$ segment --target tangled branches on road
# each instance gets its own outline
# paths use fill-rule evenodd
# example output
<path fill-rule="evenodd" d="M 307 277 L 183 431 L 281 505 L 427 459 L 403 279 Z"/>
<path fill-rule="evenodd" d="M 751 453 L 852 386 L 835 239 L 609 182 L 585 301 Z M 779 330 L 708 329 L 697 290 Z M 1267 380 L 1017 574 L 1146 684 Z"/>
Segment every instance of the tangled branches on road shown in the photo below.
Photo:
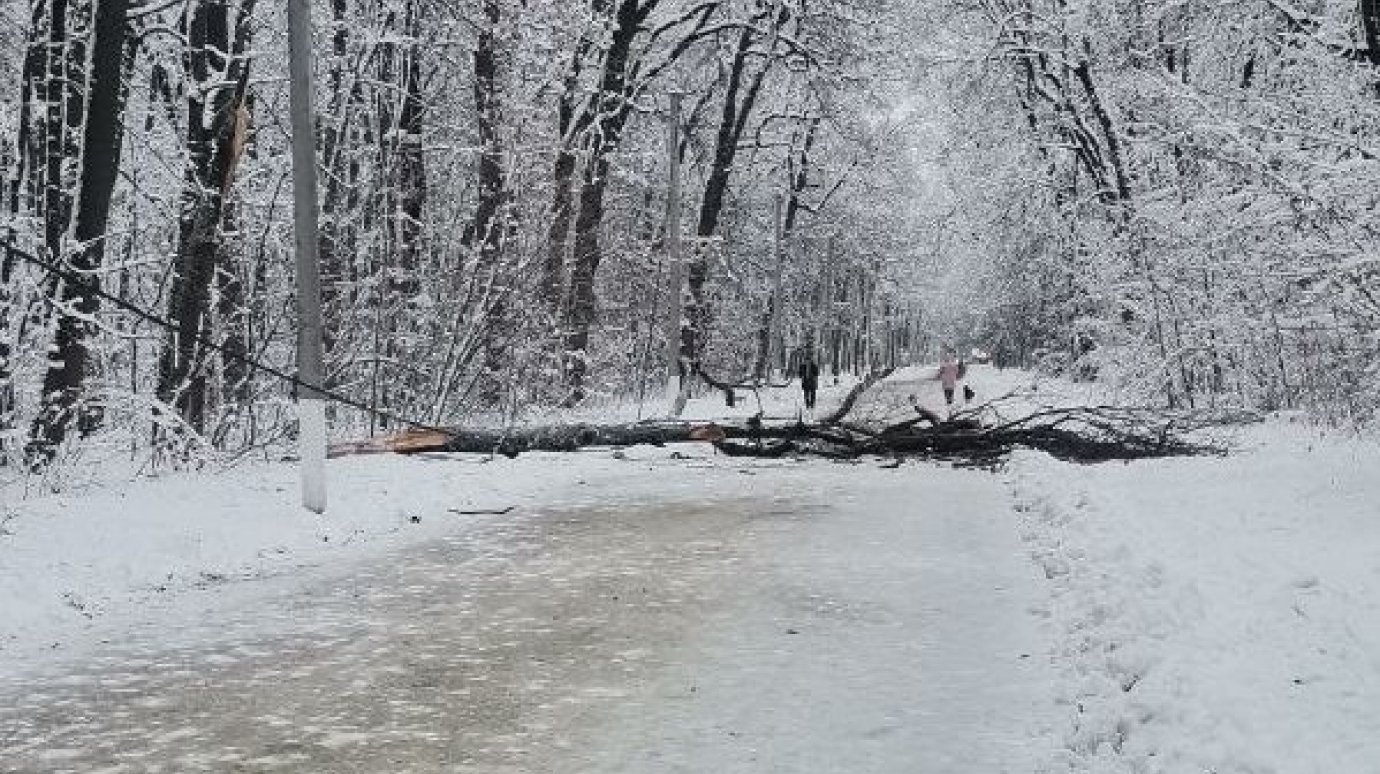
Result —
<path fill-rule="evenodd" d="M 527 451 L 574 451 L 589 447 L 619 447 L 708 441 L 725 455 L 745 457 L 815 456 L 836 459 L 855 459 L 868 456 L 917 457 L 981 466 L 994 465 L 1018 448 L 1038 449 L 1063 460 L 1087 463 L 1165 457 L 1225 454 L 1225 447 L 1202 437 L 1206 429 L 1249 421 L 1249 417 L 1105 406 L 1039 409 L 1008 420 L 997 409 L 1002 399 L 945 418 L 911 401 L 915 416 L 892 422 L 853 422 L 838 413 L 820 422 L 765 422 L 758 418 L 712 422 L 646 422 L 619 424 L 577 424 L 494 431 L 428 431 L 333 447 L 333 456 L 385 452 L 470 452 L 514 456 Z"/>
<path fill-rule="evenodd" d="M 1156 410 L 1107 407 L 1078 407 L 1042 410 L 1016 419 L 995 423 L 983 422 L 979 412 L 964 412 L 945 420 L 925 410 L 916 417 L 875 430 L 857 426 L 839 426 L 847 437 L 827 439 L 839 451 L 856 454 L 888 454 L 911 455 L 977 464 L 990 464 L 1018 448 L 1038 449 L 1063 460 L 1085 462 L 1222 454 L 1222 446 L 1190 438 L 1194 432 L 1215 424 L 1203 416 L 1171 415 Z"/>

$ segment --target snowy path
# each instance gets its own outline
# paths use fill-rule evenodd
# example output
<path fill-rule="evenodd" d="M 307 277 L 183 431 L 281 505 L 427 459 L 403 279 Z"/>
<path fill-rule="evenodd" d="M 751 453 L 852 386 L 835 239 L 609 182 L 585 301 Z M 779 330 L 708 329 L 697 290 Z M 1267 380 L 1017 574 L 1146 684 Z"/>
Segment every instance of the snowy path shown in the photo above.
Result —
<path fill-rule="evenodd" d="M 589 481 L 595 505 L 515 513 L 432 543 L 269 589 L 199 620 L 141 633 L 57 674 L 0 681 L 0 767 L 15 772 L 181 772 L 208 771 L 376 772 L 1030 772 L 1050 750 L 1048 648 L 1030 614 L 1044 592 L 1020 546 L 1008 496 L 998 477 L 911 464 L 899 470 L 791 463 L 702 467 L 693 485 L 650 492 L 645 470 Z"/>

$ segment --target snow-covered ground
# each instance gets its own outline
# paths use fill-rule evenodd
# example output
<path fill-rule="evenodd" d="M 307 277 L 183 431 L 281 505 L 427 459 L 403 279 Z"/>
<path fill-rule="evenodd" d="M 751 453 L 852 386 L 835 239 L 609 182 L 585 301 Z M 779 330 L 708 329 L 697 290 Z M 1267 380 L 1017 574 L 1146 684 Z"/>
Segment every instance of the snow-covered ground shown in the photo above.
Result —
<path fill-rule="evenodd" d="M 602 535 L 611 557 L 603 569 L 553 554 L 551 568 L 532 575 L 560 583 L 494 590 L 477 569 L 455 577 L 513 601 L 621 567 L 657 574 L 656 561 L 684 568 L 654 619 L 678 648 L 639 676 L 639 689 L 611 688 L 603 672 L 584 687 L 606 700 L 598 717 L 628 731 L 589 755 L 587 771 L 736 771 L 1380 773 L 1380 446 L 1280 420 L 1244 430 L 1231 457 L 1078 466 L 1023 452 L 996 474 L 913 464 L 894 470 L 813 462 L 725 460 L 701 446 L 491 459 L 449 456 L 343 458 L 330 462 L 331 507 L 323 517 L 299 509 L 293 466 L 268 462 L 137 479 L 107 475 L 47 496 L 0 485 L 0 699 L 32 710 L 49 700 L 91 710 L 70 693 L 122 649 L 211 649 L 221 658 L 241 658 L 216 642 L 300 636 L 311 609 L 292 601 L 300 590 L 460 541 L 466 557 L 527 552 L 552 515 L 625 507 L 622 533 Z M 709 533 L 664 533 L 665 544 L 640 543 L 633 512 L 704 516 L 706 503 L 743 503 L 734 522 L 704 522 Z M 940 402 L 927 368 L 901 372 L 857 408 L 864 415 L 883 416 L 915 394 L 930 407 Z M 22 737 L 31 771 L 88 770 L 61 762 L 81 735 L 47 728 L 49 743 L 29 728 Z M 1029 374 L 974 368 L 970 376 L 980 401 L 1032 383 Z M 793 415 L 799 391 L 787 388 L 764 397 L 767 414 Z M 1084 401 L 1083 387 L 1047 384 L 1031 400 Z M 717 528 L 751 537 L 752 548 L 715 554 Z M 708 702 L 688 702 L 677 692 L 695 665 Z M 534 723 L 553 722 L 539 703 L 502 706 Z M 1028 641 L 1021 672 L 992 667 Z M 0 760 L 21 735 L 0 716 Z M 793 628 L 784 650 L 752 626 Z M 853 692 L 827 694 L 833 706 L 809 703 L 831 681 Z M 723 406 L 712 399 L 691 407 L 695 416 L 721 416 Z M 326 741 L 347 748 L 360 730 L 335 729 Z M 838 401 L 847 384 L 822 389 L 822 405 Z M 846 732 L 827 735 L 817 719 L 834 717 Z M 680 541 L 686 554 L 646 554 Z M 937 695 L 953 712 L 905 711 L 933 707 Z M 255 616 L 277 604 L 295 615 Z M 1006 560 L 1013 552 L 1030 560 L 1023 570 Z M 866 695 L 888 710 L 868 716 Z M 693 611 L 710 625 L 685 627 Z"/>
<path fill-rule="evenodd" d="M 130 615 L 237 592 L 235 581 L 274 577 L 360 555 L 373 556 L 436 538 L 499 514 L 456 513 L 618 500 L 622 493 L 668 486 L 636 461 L 688 456 L 681 466 L 690 469 L 714 463 L 708 446 L 687 445 L 677 449 L 637 449 L 625 453 L 531 454 L 512 460 L 499 457 L 441 455 L 348 457 L 329 461 L 329 509 L 320 517 L 298 507 L 300 486 L 296 465 L 263 461 L 146 476 L 121 460 L 117 450 L 105 459 L 87 459 L 56 473 L 63 485 L 57 494 L 45 494 L 42 481 L 0 479 L 0 659 L 11 668 L 54 661 L 110 636 Z M 690 402 L 683 416 L 690 420 L 749 415 L 760 410 L 782 419 L 804 413 L 798 385 L 783 388 L 766 388 L 729 410 L 716 393 Z M 848 379 L 820 387 L 820 411 L 836 407 L 853 383 Z M 624 403 L 583 419 L 633 420 L 636 406 Z"/>
<path fill-rule="evenodd" d="M 1058 700 L 1066 707 L 1066 770 L 1105 772 L 1272 772 L 1295 774 L 1380 771 L 1380 457 L 1380 445 L 1349 439 L 1324 438 L 1300 426 L 1268 424 L 1243 434 L 1241 452 L 1223 459 L 1181 459 L 1084 467 L 1066 465 L 1033 453 L 1020 453 L 1006 472 L 1022 514 L 1021 529 L 1033 557 L 1049 580 L 1050 600 L 1044 610 L 1058 645 L 1052 656 L 1061 676 Z"/>

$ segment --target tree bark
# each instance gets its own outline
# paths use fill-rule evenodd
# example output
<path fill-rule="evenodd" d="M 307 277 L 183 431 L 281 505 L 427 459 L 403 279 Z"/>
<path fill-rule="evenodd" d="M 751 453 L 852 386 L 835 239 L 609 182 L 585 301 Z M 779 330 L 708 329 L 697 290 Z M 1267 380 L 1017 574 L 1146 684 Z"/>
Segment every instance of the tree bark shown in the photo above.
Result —
<path fill-rule="evenodd" d="M 358 226 L 355 216 L 358 207 L 359 163 L 354 141 L 358 132 L 355 126 L 363 96 L 357 73 L 346 74 L 351 32 L 347 0 L 331 0 L 331 55 L 327 61 L 327 84 L 330 108 L 323 123 L 321 162 L 324 169 L 319 241 L 319 255 L 322 286 L 325 349 L 329 354 L 334 348 L 335 332 L 344 322 L 344 308 L 348 303 L 348 296 L 343 290 L 355 264 L 354 256 L 358 248 Z"/>
<path fill-rule="evenodd" d="M 703 238 L 714 236 L 717 231 L 741 139 L 771 63 L 770 57 L 746 84 L 749 54 L 753 43 L 753 29 L 747 24 L 740 32 L 728 74 L 726 90 L 716 137 L 714 153 L 701 202 L 696 231 L 697 236 Z M 685 308 L 686 324 L 682 330 L 681 359 L 691 365 L 691 371 L 703 374 L 702 357 L 710 324 L 711 312 L 704 290 L 708 277 L 707 257 L 698 251 L 687 267 L 688 300 Z M 775 23 L 784 23 L 784 8 Z"/>
<path fill-rule="evenodd" d="M 398 252 L 398 264 L 403 276 L 399 289 L 405 296 L 412 296 L 421 288 L 418 274 L 421 264 L 423 211 L 426 199 L 426 180 L 423 135 L 424 106 L 421 91 L 421 19 L 417 2 L 408 2 L 404 10 L 404 34 L 408 41 L 401 54 L 399 74 L 402 79 L 402 102 L 397 125 L 398 139 L 396 164 L 397 178 L 394 188 L 398 199 L 397 217 L 390 220 L 394 228 L 393 242 Z"/>
<path fill-rule="evenodd" d="M 222 187 L 228 200 L 223 202 L 222 243 L 216 274 L 218 317 L 224 332 L 221 357 L 222 367 L 222 401 L 238 409 L 250 403 L 252 372 L 247 362 L 251 351 L 251 314 L 245 289 L 246 268 L 241 261 L 235 260 L 227 242 L 232 239 L 239 243 L 239 203 L 229 195 L 235 165 L 248 140 L 249 97 L 241 88 L 236 107 L 236 126 L 232 128 L 231 154 Z M 251 17 L 254 0 L 244 0 L 237 18 L 231 53 L 234 58 L 243 63 L 240 75 L 242 83 L 247 79 L 249 66 L 246 59 L 252 38 Z"/>
<path fill-rule="evenodd" d="M 236 261 L 229 260 L 229 251 L 225 250 L 216 271 L 217 315 L 224 333 L 222 347 L 222 383 L 221 398 L 224 403 L 238 408 L 250 403 L 252 371 L 248 364 L 250 353 L 250 311 L 243 278 L 245 268 Z M 228 236 L 238 231 L 236 206 L 227 203 L 223 232 Z"/>
<path fill-rule="evenodd" d="M 380 202 L 385 232 L 385 253 L 381 259 L 388 277 L 389 291 L 395 300 L 411 298 L 419 288 L 417 272 L 420 267 L 422 214 L 425 204 L 425 171 L 422 134 L 424 113 L 420 72 L 420 11 L 416 0 L 406 0 L 399 10 L 390 11 L 385 24 L 385 40 L 380 44 L 378 80 L 386 86 L 377 93 L 379 157 L 380 170 L 386 182 Z"/>
<path fill-rule="evenodd" d="M 247 57 L 232 53 L 231 6 L 216 0 L 197 0 L 184 24 L 189 46 L 184 63 L 188 80 L 187 117 L 188 161 L 179 234 L 179 248 L 174 260 L 168 315 L 177 327 L 167 335 L 160 357 L 157 394 L 163 402 L 175 408 L 188 426 L 198 433 L 205 432 L 208 409 L 208 380 L 212 350 L 205 345 L 211 335 L 211 291 L 218 267 L 226 263 L 226 248 L 222 231 L 227 195 L 240 132 L 247 131 L 245 97 L 249 65 Z M 241 0 L 236 17 L 234 50 L 242 52 L 247 48 L 248 19 L 256 0 Z"/>
<path fill-rule="evenodd" d="M 566 279 L 565 271 L 574 206 L 574 180 L 578 161 L 573 150 L 563 145 L 557 149 L 553 172 L 553 202 L 538 295 L 545 302 L 549 316 L 554 321 L 559 319 Z"/>
<path fill-rule="evenodd" d="M 553 198 L 538 291 L 554 326 L 558 329 L 565 297 L 566 265 L 570 248 L 571 226 L 574 216 L 574 191 L 578 160 L 575 149 L 590 121 L 591 108 L 583 102 L 580 82 L 586 59 L 594 45 L 594 36 L 587 31 L 578 38 L 557 105 L 558 142 L 553 169 Z M 609 12 L 611 0 L 591 0 L 589 6 L 594 16 L 602 20 Z"/>
<path fill-rule="evenodd" d="M 99 0 L 93 14 L 91 72 L 84 80 L 86 121 L 81 144 L 82 164 L 74 235 L 80 247 L 68 263 L 84 280 L 80 282 L 61 282 L 54 300 L 59 311 L 55 338 L 43 384 L 43 405 L 33 425 L 28 450 L 31 465 L 42 466 L 52 460 L 71 423 L 83 390 L 88 358 L 86 341 L 91 332 L 91 318 L 99 308 L 97 274 L 103 259 L 110 202 L 119 166 L 126 87 L 122 79 L 128 0 Z"/>
<path fill-rule="evenodd" d="M 565 373 L 567 386 L 569 390 L 568 402 L 573 405 L 584 399 L 588 365 L 586 354 L 590 331 L 595 318 L 594 281 L 601 257 L 598 232 L 604 215 L 604 196 L 609 168 L 608 160 L 601 156 L 586 172 L 580 188 L 579 208 L 575 226 L 576 232 L 566 318 L 564 343 L 566 356 Z"/>
<path fill-rule="evenodd" d="M 1363 37 L 1366 45 L 1365 56 L 1367 61 L 1374 67 L 1380 68 L 1380 0 L 1360 0 L 1360 8 Z M 1375 96 L 1380 97 L 1380 79 L 1374 85 Z"/>
<path fill-rule="evenodd" d="M 70 223 L 72 201 L 71 190 L 63 174 L 63 158 L 76 156 L 77 149 L 73 145 L 71 132 L 81 125 L 84 105 L 76 93 L 69 60 L 77 55 L 75 43 L 69 39 L 67 28 L 69 11 L 68 0 L 50 0 L 48 7 L 48 49 L 46 53 L 46 78 L 39 98 L 45 103 L 44 132 L 44 191 L 42 199 L 42 213 L 45 227 L 44 240 L 48 259 L 56 264 L 64 260 L 63 240 Z"/>
<path fill-rule="evenodd" d="M 10 218 L 4 235 L 6 250 L 0 258 L 0 436 L 15 427 L 15 399 L 10 331 L 16 294 L 13 288 L 16 261 L 9 248 L 18 244 L 19 237 L 18 224 L 22 212 L 35 209 L 36 176 L 30 172 L 42 162 L 42 148 L 38 143 L 39 133 L 34 131 L 35 118 L 32 107 L 36 90 L 41 88 L 45 72 L 42 33 L 45 5 L 41 2 L 34 2 L 21 73 L 22 77 L 17 134 L 13 147 L 13 154 L 4 168 L 5 175 L 0 180 L 0 197 Z M 7 460 L 5 441 L 0 440 L 0 466 L 5 465 Z"/>
<path fill-rule="evenodd" d="M 484 372 L 479 387 L 482 400 L 492 406 L 499 401 L 503 381 L 501 375 L 507 367 L 512 324 L 508 304 L 510 291 L 502 274 L 502 250 L 506 233 L 504 210 L 508 196 L 500 127 L 502 100 L 500 84 L 500 51 L 499 36 L 502 19 L 499 0 L 482 0 L 485 25 L 481 29 L 473 58 L 473 94 L 476 111 L 476 121 L 481 149 L 478 168 L 478 197 L 474 215 L 463 239 L 465 246 L 477 253 L 478 270 L 488 274 L 490 285 L 498 285 L 495 299 L 487 310 L 484 361 Z"/>
<path fill-rule="evenodd" d="M 605 53 L 597 98 L 588 103 L 582 123 L 588 127 L 588 158 L 580 186 L 579 209 L 575 219 L 575 232 L 571 274 L 564 315 L 564 374 L 568 392 L 567 403 L 571 405 L 585 399 L 588 368 L 587 349 L 590 331 L 595 315 L 594 281 L 601 258 L 600 234 L 604 213 L 604 201 L 610 168 L 607 155 L 617 148 L 631 110 L 629 73 L 632 45 L 647 17 L 659 0 L 621 0 L 616 11 L 609 48 Z"/>
<path fill-rule="evenodd" d="M 1119 134 L 1097 90 L 1091 74 L 1090 65 L 1087 59 L 1083 59 L 1073 70 L 1074 75 L 1078 78 L 1095 119 L 1100 127 L 1107 154 L 1107 162 L 1110 166 L 1115 186 L 1115 196 L 1117 201 L 1127 205 L 1131 200 L 1131 187 Z"/>
<path fill-rule="evenodd" d="M 792 152 L 788 167 L 788 195 L 778 228 L 773 283 L 767 302 L 767 306 L 761 318 L 757 336 L 758 342 L 757 355 L 753 371 L 759 380 L 770 374 L 769 356 L 782 310 L 782 276 L 783 264 L 789 257 L 789 246 L 794 236 L 797 221 L 803 205 L 802 195 L 809 183 L 810 153 L 814 145 L 821 116 L 816 116 L 808 120 L 799 149 Z"/>
<path fill-rule="evenodd" d="M 499 48 L 498 38 L 501 10 L 498 0 L 482 0 L 486 26 L 481 29 L 473 57 L 474 80 L 472 90 L 476 112 L 476 126 L 481 150 L 478 167 L 478 198 L 474 215 L 464 239 L 466 246 L 479 248 L 483 259 L 495 259 L 503 236 L 499 221 L 500 210 L 505 201 L 506 187 L 499 124 L 502 104 L 499 83 Z"/>
<path fill-rule="evenodd" d="M 1038 449 L 1064 460 L 1088 463 L 1182 456 L 1221 455 L 1222 448 L 1190 440 L 1184 435 L 1190 429 L 1241 421 L 1241 417 L 1165 416 L 1157 412 L 1095 408 L 1052 409 L 991 426 L 967 414 L 945 418 L 921 407 L 914 417 L 881 425 L 854 423 L 832 418 L 818 423 L 764 422 L 757 418 L 703 422 L 650 422 L 600 425 L 578 424 L 495 431 L 455 429 L 419 430 L 383 439 L 334 444 L 328 454 L 333 457 L 386 453 L 416 454 L 436 452 L 517 455 L 533 451 L 576 452 L 589 447 L 661 446 L 676 443 L 706 442 L 732 457 L 816 456 L 835 459 L 855 459 L 869 455 L 895 458 L 910 456 L 980 466 L 995 465 L 1016 448 Z"/>

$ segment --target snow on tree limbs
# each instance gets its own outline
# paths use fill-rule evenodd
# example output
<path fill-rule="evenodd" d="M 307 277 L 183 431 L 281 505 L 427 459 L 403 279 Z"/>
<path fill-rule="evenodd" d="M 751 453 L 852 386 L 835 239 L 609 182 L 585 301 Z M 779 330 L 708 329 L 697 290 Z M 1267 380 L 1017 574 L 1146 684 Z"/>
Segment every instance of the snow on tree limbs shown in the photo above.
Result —
<path fill-rule="evenodd" d="M 996 465 L 1017 448 L 1037 449 L 1063 460 L 1087 463 L 1179 456 L 1221 455 L 1227 451 L 1223 445 L 1198 438 L 1199 432 L 1218 425 L 1243 421 L 1248 417 L 1100 406 L 1046 409 L 1007 421 L 985 420 L 993 403 L 980 410 L 964 411 L 946 419 L 924 408 L 915 417 L 884 423 L 848 421 L 845 410 L 816 423 L 766 420 L 666 421 L 602 424 L 583 423 L 499 430 L 420 430 L 386 438 L 332 445 L 331 455 L 443 452 L 500 454 L 511 457 L 530 451 L 573 452 L 592 447 L 662 446 L 675 443 L 707 442 L 726 455 L 744 457 L 797 456 L 849 460 L 871 456 L 910 457 L 981 466 Z"/>

